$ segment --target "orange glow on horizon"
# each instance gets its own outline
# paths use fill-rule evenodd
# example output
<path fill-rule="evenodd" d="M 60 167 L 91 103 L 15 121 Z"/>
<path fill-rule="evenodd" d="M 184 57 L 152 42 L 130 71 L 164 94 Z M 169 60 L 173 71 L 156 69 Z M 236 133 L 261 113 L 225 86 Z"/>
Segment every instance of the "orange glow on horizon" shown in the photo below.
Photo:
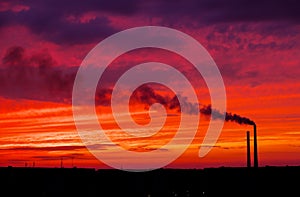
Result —
<path fill-rule="evenodd" d="M 66 166 L 71 166 L 71 162 L 78 167 L 84 167 L 107 168 L 107 166 L 96 159 L 87 150 L 77 134 L 72 115 L 72 105 L 38 101 L 24 100 L 17 101 L 1 98 L 1 105 L 6 106 L 0 115 L 0 132 L 1 166 L 13 165 L 14 166 L 22 166 L 35 162 L 35 166 L 42 166 L 53 167 L 58 166 L 62 157 Z M 284 117 L 290 114 L 290 111 L 284 107 L 280 108 L 275 105 L 277 101 L 266 98 L 267 102 L 274 101 L 268 104 L 274 107 L 274 110 L 263 110 L 267 107 L 263 100 L 259 102 L 245 98 L 250 106 L 256 105 L 257 108 L 252 110 L 246 109 L 240 113 L 256 120 L 258 131 L 258 141 L 259 159 L 260 165 L 285 165 L 298 164 L 300 128 L 299 119 L 296 115 L 288 118 Z M 203 158 L 198 158 L 198 151 L 204 135 L 206 131 L 209 118 L 201 115 L 201 125 L 197 135 L 190 147 L 181 157 L 166 167 L 174 167 L 197 168 L 220 166 L 246 166 L 246 130 L 252 131 L 252 126 L 242 125 L 229 122 L 225 124 L 218 142 L 209 154 Z M 162 138 L 158 138 L 153 142 L 145 141 L 146 144 L 155 144 L 159 147 L 165 140 L 174 135 L 172 132 Z M 232 105 L 229 98 L 228 107 L 231 111 L 237 111 L 236 107 L 240 109 L 236 102 Z M 110 123 L 106 125 L 108 129 L 117 129 Z M 284 98 L 285 100 L 294 99 L 294 95 Z M 140 141 L 135 141 L 134 147 L 138 147 Z M 290 106 L 296 111 L 297 106 Z M 244 99 L 240 99 L 241 104 L 245 102 Z M 136 148 L 135 151 L 142 151 L 144 150 Z M 274 114 L 277 114 L 278 118 L 274 119 Z M 167 124 L 172 125 L 173 121 Z"/>

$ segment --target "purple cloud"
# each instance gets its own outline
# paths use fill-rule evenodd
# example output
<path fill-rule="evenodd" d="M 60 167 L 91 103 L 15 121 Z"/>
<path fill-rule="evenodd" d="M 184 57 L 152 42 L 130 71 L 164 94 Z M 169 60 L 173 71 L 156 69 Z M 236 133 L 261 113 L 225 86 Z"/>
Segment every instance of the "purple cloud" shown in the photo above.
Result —
<path fill-rule="evenodd" d="M 71 101 L 71 97 L 73 82 L 75 78 L 77 67 L 56 66 L 56 62 L 49 53 L 45 52 L 34 54 L 27 54 L 24 48 L 17 46 L 8 49 L 2 60 L 2 64 L 0 67 L 0 94 L 2 97 L 13 98 L 20 98 L 40 100 L 48 101 L 69 102 Z"/>

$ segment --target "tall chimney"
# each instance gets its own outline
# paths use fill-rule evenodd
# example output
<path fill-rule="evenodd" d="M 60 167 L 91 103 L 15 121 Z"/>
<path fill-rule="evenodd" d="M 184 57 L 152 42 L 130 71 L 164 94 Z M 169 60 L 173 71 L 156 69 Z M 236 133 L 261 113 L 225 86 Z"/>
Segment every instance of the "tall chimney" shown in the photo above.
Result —
<path fill-rule="evenodd" d="M 257 137 L 256 124 L 253 125 L 254 129 L 254 168 L 258 168 L 258 158 L 257 143 Z"/>
<path fill-rule="evenodd" d="M 250 168 L 251 166 L 251 159 L 250 144 L 250 131 L 245 132 L 247 133 L 247 167 Z"/>

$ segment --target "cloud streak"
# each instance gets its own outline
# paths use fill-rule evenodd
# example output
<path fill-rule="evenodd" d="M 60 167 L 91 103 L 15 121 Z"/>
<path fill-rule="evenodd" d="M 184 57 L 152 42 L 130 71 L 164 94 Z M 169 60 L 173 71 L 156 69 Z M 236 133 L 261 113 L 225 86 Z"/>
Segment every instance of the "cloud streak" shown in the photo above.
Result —
<path fill-rule="evenodd" d="M 30 146 L 25 146 L 21 147 L 23 146 L 8 148 L 4 150 L 11 150 L 18 151 L 16 150 L 27 151 L 66 151 L 73 150 L 84 149 L 87 147 L 83 146 L 73 146 L 67 145 L 69 146 L 52 146 L 46 147 Z"/>

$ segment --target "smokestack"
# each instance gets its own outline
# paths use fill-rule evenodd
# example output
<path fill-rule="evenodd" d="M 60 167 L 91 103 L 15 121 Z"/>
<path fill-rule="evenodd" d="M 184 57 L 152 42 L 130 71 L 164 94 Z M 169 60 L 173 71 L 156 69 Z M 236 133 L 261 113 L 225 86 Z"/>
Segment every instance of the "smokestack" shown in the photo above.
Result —
<path fill-rule="evenodd" d="M 250 144 L 250 131 L 245 132 L 247 133 L 247 167 L 250 168 L 251 166 L 251 159 Z"/>
<path fill-rule="evenodd" d="M 254 131 L 254 168 L 258 168 L 258 158 L 257 143 L 257 137 L 256 124 L 253 125 Z"/>

